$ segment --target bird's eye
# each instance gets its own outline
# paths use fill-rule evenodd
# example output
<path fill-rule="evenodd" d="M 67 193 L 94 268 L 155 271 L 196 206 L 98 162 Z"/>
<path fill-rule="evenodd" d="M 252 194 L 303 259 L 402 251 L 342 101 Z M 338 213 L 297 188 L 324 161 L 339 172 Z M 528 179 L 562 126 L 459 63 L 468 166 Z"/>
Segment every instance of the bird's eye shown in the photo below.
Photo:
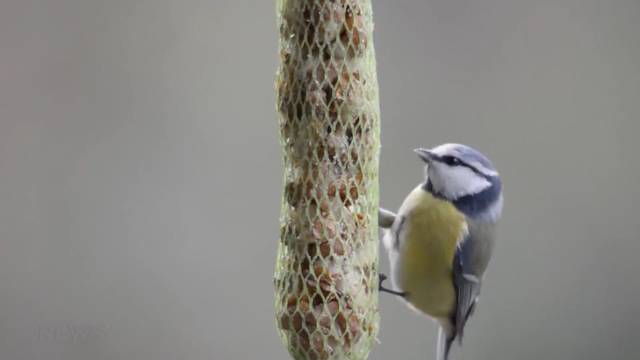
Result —
<path fill-rule="evenodd" d="M 460 160 L 457 158 L 453 156 L 443 156 L 442 159 L 444 163 L 450 166 L 456 166 L 461 164 Z"/>

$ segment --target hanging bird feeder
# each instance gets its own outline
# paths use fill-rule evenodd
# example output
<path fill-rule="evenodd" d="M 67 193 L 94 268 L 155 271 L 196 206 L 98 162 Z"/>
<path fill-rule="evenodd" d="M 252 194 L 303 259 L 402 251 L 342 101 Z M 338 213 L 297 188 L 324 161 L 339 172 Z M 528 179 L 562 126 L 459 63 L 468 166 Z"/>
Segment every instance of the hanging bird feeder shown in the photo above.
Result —
<path fill-rule="evenodd" d="M 284 191 L 281 216 L 281 230 L 275 275 L 277 328 L 293 359 L 367 359 L 378 330 L 378 231 L 377 227 L 380 118 L 375 56 L 373 44 L 372 0 L 278 0 L 278 21 L 280 36 L 280 64 L 276 84 L 280 131 L 284 155 Z"/>

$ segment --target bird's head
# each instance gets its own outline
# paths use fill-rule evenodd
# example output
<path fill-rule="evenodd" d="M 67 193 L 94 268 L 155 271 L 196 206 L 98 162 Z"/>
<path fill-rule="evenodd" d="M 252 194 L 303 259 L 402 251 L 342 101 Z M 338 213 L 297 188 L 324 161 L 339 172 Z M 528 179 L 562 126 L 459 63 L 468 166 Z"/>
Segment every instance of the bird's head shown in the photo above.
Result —
<path fill-rule="evenodd" d="M 493 206 L 497 212 L 498 217 L 502 206 L 502 182 L 496 169 L 488 158 L 478 151 L 468 146 L 459 144 L 444 144 L 431 149 L 422 148 L 414 150 L 426 164 L 426 177 L 425 188 L 436 196 L 452 202 L 464 211 L 478 214 L 487 210 Z"/>

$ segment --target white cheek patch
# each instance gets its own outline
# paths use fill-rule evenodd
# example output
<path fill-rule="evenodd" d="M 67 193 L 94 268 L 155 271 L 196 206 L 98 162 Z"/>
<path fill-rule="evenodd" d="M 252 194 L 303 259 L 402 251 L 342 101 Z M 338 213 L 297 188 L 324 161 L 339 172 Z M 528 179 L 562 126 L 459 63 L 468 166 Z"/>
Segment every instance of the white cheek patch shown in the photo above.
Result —
<path fill-rule="evenodd" d="M 480 192 L 490 187 L 491 183 L 483 177 L 478 175 L 470 169 L 464 166 L 449 166 L 439 163 L 433 162 L 428 170 L 428 176 L 433 185 L 434 189 L 449 199 L 456 199 L 463 196 L 475 194 Z"/>

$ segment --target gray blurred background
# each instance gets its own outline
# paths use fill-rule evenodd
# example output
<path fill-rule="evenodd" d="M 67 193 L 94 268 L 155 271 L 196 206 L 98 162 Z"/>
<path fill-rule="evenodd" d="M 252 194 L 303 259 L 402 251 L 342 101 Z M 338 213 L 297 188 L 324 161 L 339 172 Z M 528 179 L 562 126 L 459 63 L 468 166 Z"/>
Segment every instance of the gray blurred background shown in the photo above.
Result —
<path fill-rule="evenodd" d="M 277 244 L 282 168 L 274 100 L 274 76 L 277 64 L 277 38 L 274 1 L 224 0 L 1 0 L 0 5 L 0 360 L 60 360 L 287 359 L 274 327 L 272 278 Z M 506 186 L 506 207 L 496 254 L 487 276 L 480 308 L 469 324 L 464 349 L 453 354 L 462 359 L 629 359 L 638 354 L 640 271 L 640 144 L 640 2 L 636 0 L 395 0 L 374 2 L 382 109 L 381 202 L 393 209 L 422 177 L 422 166 L 411 149 L 451 141 L 471 144 L 489 155 L 501 170 Z M 433 359 L 437 328 L 429 321 L 414 314 L 398 301 L 382 295 L 380 341 L 370 359 Z"/>

